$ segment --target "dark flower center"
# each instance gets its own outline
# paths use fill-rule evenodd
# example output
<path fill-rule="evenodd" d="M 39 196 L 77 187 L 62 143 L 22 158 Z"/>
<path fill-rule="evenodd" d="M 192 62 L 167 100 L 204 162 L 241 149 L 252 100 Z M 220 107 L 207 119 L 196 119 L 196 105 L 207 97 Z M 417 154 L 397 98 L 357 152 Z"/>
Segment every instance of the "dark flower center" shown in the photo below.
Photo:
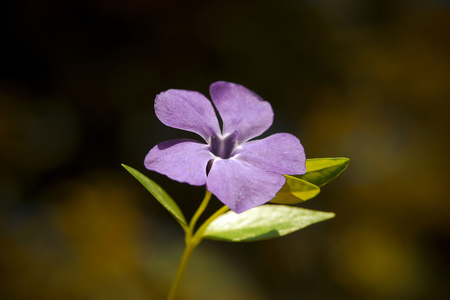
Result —
<path fill-rule="evenodd" d="M 236 147 L 236 143 L 237 141 L 236 136 L 235 134 L 231 134 L 225 137 L 215 136 L 214 135 L 211 139 L 210 146 L 211 152 L 215 155 L 224 159 L 230 158 L 234 155 L 234 151 Z"/>

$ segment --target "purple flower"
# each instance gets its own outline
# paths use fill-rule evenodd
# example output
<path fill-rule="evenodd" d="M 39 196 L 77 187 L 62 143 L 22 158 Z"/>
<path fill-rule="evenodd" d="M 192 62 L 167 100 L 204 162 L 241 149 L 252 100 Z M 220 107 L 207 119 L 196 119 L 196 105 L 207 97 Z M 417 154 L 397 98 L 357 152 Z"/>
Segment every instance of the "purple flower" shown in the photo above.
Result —
<path fill-rule="evenodd" d="M 159 144 L 151 149 L 145 158 L 144 164 L 146 168 L 165 175 L 174 180 L 197 186 L 206 185 L 207 189 L 232 210 L 239 213 L 263 204 L 273 199 L 285 182 L 283 174 L 292 175 L 305 173 L 305 153 L 300 141 L 293 135 L 286 133 L 278 133 L 260 140 L 249 140 L 260 135 L 273 124 L 273 111 L 270 104 L 248 89 L 238 84 L 220 81 L 210 85 L 210 96 L 223 122 L 223 129 L 220 128 L 219 122 L 211 102 L 203 95 L 194 91 L 172 89 L 161 93 L 155 98 L 155 112 L 160 121 L 170 127 L 194 132 L 201 136 L 207 144 L 189 139 L 170 140 Z"/>

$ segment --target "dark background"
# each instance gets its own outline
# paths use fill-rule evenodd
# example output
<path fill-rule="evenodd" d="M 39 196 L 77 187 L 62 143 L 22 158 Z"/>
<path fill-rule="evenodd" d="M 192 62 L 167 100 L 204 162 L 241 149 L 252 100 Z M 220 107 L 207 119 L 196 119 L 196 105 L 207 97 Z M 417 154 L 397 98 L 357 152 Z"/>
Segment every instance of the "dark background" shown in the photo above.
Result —
<path fill-rule="evenodd" d="M 180 299 L 443 299 L 450 297 L 450 227 L 449 186 L 450 1 L 281 0 L 277 1 L 140 1 L 57 1 L 3 1 L 0 8 L 0 258 L 0 298 L 9 299 L 164 299 L 183 249 L 183 234 L 169 214 L 119 165 L 123 162 L 140 170 L 168 190 L 189 218 L 203 197 L 203 188 L 168 181 L 164 176 L 144 170 L 142 162 L 149 149 L 161 141 L 188 135 L 183 132 L 164 127 L 153 114 L 154 95 L 170 88 L 196 90 L 208 95 L 208 85 L 217 80 L 237 82 L 251 89 L 273 105 L 276 120 L 269 132 L 291 132 L 301 139 L 308 157 L 346 156 L 352 159 L 348 170 L 324 188 L 320 196 L 300 206 L 337 213 L 336 218 L 276 240 L 238 244 L 206 241 L 196 250 L 180 290 Z M 208 213 L 220 206 L 215 199 Z"/>

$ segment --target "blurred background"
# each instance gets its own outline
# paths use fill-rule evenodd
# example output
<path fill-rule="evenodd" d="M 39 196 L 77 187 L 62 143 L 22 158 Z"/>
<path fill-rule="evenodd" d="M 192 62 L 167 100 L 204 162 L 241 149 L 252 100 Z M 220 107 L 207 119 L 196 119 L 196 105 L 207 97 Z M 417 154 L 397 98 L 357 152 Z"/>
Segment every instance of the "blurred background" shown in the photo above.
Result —
<path fill-rule="evenodd" d="M 169 139 L 188 136 L 183 132 L 165 127 L 155 116 L 152 103 L 156 94 L 170 88 L 196 90 L 208 95 L 208 85 L 217 80 L 236 82 L 250 88 L 272 104 L 275 112 L 274 124 L 268 133 L 289 132 L 300 138 L 309 158 L 346 156 L 351 159 L 349 168 L 337 179 L 325 186 L 318 197 L 299 206 L 337 213 L 336 218 L 276 240 L 238 244 L 206 241 L 196 250 L 180 290 L 179 299 L 441 299 L 450 298 L 450 209 L 448 193 L 450 160 L 449 152 L 450 64 L 450 1 L 405 1 L 308 0 L 248 1 L 228 0 L 200 1 L 102 0 L 80 1 L 3 1 L 0 10 L 1 45 L 0 86 L 0 299 L 164 299 L 183 250 L 183 232 L 172 218 L 120 164 L 133 166 L 160 184 L 175 198 L 189 219 L 203 197 L 203 188 L 176 183 L 143 168 L 143 159 L 153 145 Z M 215 199 L 207 213 L 221 207 Z"/>

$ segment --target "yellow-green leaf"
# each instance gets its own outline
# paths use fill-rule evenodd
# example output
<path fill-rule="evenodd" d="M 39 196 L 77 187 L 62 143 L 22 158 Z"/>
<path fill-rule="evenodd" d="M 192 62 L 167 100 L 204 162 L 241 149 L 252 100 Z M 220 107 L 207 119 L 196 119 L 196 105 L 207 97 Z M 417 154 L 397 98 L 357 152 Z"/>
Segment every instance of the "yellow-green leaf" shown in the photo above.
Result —
<path fill-rule="evenodd" d="M 302 175 L 295 175 L 296 178 L 304 180 L 309 182 L 319 187 L 324 185 L 335 178 L 344 171 L 347 167 L 349 163 L 349 158 L 322 158 L 306 159 L 306 173 Z"/>
<path fill-rule="evenodd" d="M 297 178 L 293 176 L 285 175 L 286 179 L 286 183 L 277 194 L 271 202 L 275 203 L 284 204 L 294 204 L 302 202 L 308 200 L 317 196 L 320 192 L 320 188 L 313 184 L 302 179 Z"/>

